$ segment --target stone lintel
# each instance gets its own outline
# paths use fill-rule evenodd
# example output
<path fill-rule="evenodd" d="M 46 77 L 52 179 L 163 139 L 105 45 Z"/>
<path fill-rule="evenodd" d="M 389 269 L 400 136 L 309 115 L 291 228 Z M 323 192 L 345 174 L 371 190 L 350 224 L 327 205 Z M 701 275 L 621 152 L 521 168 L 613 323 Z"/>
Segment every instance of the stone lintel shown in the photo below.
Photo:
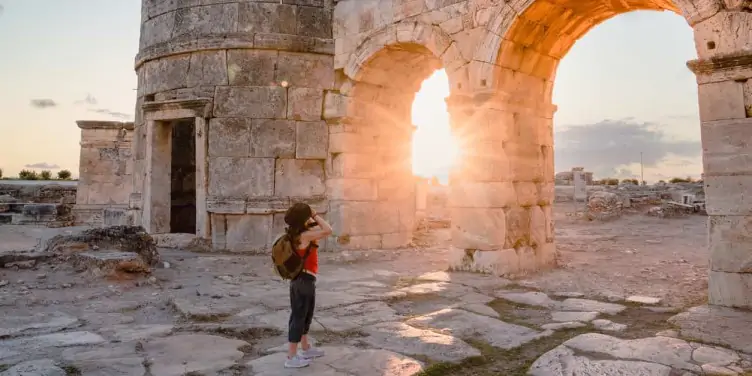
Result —
<path fill-rule="evenodd" d="M 175 55 L 215 50 L 238 49 L 274 49 L 292 52 L 311 53 L 334 55 L 334 39 L 311 37 L 296 35 L 269 33 L 260 33 L 230 32 L 205 35 L 197 38 L 193 34 L 189 34 L 147 47 L 139 52 L 135 59 L 135 69 L 137 70 L 146 62 Z"/>
<path fill-rule="evenodd" d="M 167 112 L 183 110 L 187 110 L 193 113 L 193 117 L 198 117 L 207 118 L 211 117 L 213 104 L 212 99 L 208 98 L 196 98 L 194 99 L 181 99 L 177 100 L 155 101 L 145 102 L 142 106 L 143 111 L 147 114 L 149 113 L 162 112 Z"/>
<path fill-rule="evenodd" d="M 752 53 L 744 51 L 739 53 L 730 54 L 714 57 L 707 59 L 701 59 L 691 60 L 687 62 L 687 66 L 691 71 L 697 75 L 710 74 L 720 71 L 726 71 L 738 68 L 748 68 L 752 71 Z"/>
<path fill-rule="evenodd" d="M 123 129 L 130 130 L 134 130 L 134 122 L 105 121 L 91 120 L 78 120 L 76 122 L 79 128 L 88 130 L 93 129 L 107 129 L 118 130 Z"/>

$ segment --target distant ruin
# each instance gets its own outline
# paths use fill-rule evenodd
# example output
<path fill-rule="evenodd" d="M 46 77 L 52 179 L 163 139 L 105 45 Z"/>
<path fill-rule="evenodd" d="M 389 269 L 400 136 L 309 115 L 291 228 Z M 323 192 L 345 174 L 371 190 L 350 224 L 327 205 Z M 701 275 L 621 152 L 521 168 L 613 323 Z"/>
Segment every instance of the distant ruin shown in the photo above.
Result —
<path fill-rule="evenodd" d="M 77 214 L 96 212 L 114 222 L 141 224 L 151 233 L 189 232 L 223 250 L 262 251 L 283 228 L 282 213 L 292 201 L 306 201 L 332 221 L 336 234 L 324 247 L 330 249 L 394 248 L 409 245 L 416 220 L 415 187 L 409 160 L 411 134 L 410 105 L 423 79 L 442 66 L 448 73 L 452 94 L 447 101 L 453 128 L 465 153 L 452 174 L 449 200 L 452 213 L 453 263 L 457 268 L 497 273 L 543 270 L 554 266 L 555 250 L 551 207 L 554 197 L 552 89 L 558 63 L 579 37 L 604 20 L 632 10 L 666 10 L 682 14 L 694 29 L 698 59 L 687 64 L 698 78 L 710 244 L 710 303 L 752 308 L 752 278 L 747 229 L 752 206 L 745 188 L 752 185 L 747 165 L 748 145 L 737 141 L 749 138 L 752 126 L 752 56 L 746 30 L 752 29 L 748 1 L 714 0 L 538 1 L 484 2 L 400 2 L 369 0 L 259 2 L 233 1 L 200 5 L 189 2 L 143 0 L 140 51 L 134 62 L 139 82 L 130 156 L 125 151 L 129 129 L 106 126 L 82 131 L 102 140 L 103 146 L 82 149 L 82 155 L 106 153 L 106 167 L 95 167 L 83 158 Z"/>

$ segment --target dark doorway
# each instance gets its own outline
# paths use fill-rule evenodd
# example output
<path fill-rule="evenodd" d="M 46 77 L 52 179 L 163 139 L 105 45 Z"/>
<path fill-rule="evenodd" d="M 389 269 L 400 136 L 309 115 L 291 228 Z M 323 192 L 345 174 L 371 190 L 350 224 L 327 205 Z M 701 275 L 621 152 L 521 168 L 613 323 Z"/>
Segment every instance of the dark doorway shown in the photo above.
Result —
<path fill-rule="evenodd" d="M 196 155 L 195 132 L 195 119 L 183 119 L 172 122 L 171 149 L 171 187 L 170 198 L 171 202 L 170 219 L 170 233 L 196 233 Z"/>

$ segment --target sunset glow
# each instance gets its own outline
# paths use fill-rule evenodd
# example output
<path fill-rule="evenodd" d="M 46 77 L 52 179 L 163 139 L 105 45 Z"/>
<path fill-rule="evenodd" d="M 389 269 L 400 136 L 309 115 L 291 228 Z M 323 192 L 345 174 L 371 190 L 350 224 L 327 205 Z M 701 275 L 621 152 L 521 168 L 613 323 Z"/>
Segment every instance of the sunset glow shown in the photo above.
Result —
<path fill-rule="evenodd" d="M 421 89 L 416 95 L 412 108 L 412 123 L 418 127 L 413 135 L 412 154 L 413 173 L 417 176 L 429 178 L 435 176 L 445 185 L 448 181 L 448 175 L 450 167 L 457 157 L 458 149 L 450 131 L 449 118 L 445 99 L 450 94 L 448 78 L 445 71 L 441 69 L 436 71 L 427 79 L 423 83 Z"/>

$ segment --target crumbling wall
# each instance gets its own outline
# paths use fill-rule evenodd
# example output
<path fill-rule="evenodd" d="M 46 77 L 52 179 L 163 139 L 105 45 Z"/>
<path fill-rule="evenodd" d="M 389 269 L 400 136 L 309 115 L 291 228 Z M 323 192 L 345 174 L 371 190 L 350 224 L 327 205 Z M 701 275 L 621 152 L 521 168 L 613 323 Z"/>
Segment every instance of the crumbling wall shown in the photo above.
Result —
<path fill-rule="evenodd" d="M 103 121 L 77 121 L 78 126 L 81 130 L 79 179 L 75 205 L 73 211 L 76 224 L 101 225 L 117 225 L 126 223 L 124 212 L 131 192 L 133 165 L 131 155 L 131 143 L 133 135 L 134 123 Z"/>

